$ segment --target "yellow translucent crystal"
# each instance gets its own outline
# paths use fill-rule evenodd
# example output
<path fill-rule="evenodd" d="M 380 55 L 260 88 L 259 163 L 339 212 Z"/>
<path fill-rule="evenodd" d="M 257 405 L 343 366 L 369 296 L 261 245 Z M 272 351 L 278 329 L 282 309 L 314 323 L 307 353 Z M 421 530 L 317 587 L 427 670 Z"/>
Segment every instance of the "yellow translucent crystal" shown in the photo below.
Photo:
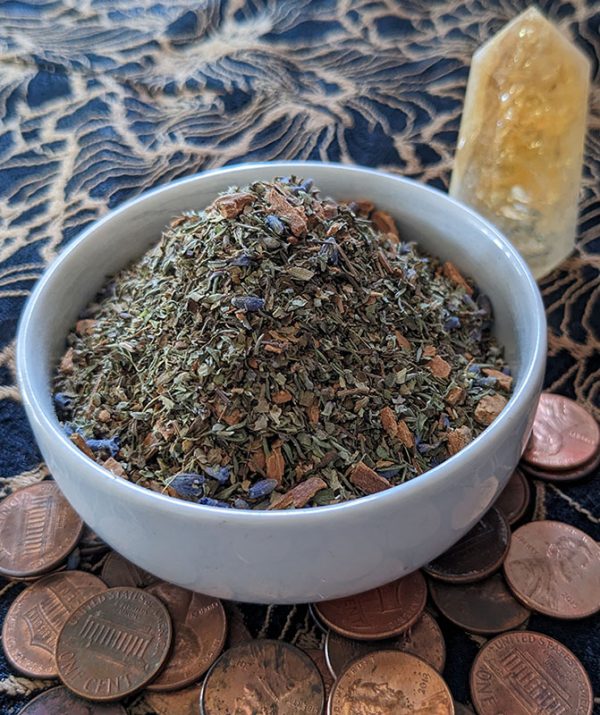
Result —
<path fill-rule="evenodd" d="M 535 8 L 530 8 L 513 20 L 473 55 L 450 190 L 451 195 L 476 209 L 499 227 L 525 258 L 536 277 L 541 277 L 555 267 L 571 252 L 574 244 L 589 91 L 590 61 L 566 37 Z"/>

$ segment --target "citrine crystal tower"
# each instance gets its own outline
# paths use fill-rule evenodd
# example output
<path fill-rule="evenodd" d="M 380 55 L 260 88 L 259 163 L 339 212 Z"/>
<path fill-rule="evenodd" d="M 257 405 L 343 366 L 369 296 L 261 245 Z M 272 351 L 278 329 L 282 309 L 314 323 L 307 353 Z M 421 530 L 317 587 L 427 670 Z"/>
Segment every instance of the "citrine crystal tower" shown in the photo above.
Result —
<path fill-rule="evenodd" d="M 566 37 L 535 8 L 530 8 L 513 20 L 473 54 L 450 190 L 451 195 L 474 208 L 500 228 L 524 257 L 536 278 L 541 277 L 558 265 L 572 250 L 575 238 L 589 90 L 590 62 Z"/>

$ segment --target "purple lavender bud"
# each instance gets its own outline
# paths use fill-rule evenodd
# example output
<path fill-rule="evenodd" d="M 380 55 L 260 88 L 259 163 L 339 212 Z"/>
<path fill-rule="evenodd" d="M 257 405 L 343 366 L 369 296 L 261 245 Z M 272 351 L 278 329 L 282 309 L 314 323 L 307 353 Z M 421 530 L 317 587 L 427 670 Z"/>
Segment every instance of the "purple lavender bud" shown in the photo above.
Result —
<path fill-rule="evenodd" d="M 487 295 L 481 293 L 476 297 L 476 302 L 482 315 L 488 317 L 492 316 L 492 305 L 490 300 Z"/>
<path fill-rule="evenodd" d="M 243 499 L 238 497 L 234 500 L 233 507 L 237 509 L 246 509 L 250 508 L 248 503 Z"/>
<path fill-rule="evenodd" d="M 377 474 L 387 479 L 391 479 L 397 477 L 400 473 L 401 469 L 398 467 L 391 467 L 391 468 L 375 470 Z"/>
<path fill-rule="evenodd" d="M 482 332 L 481 328 L 475 328 L 469 332 L 470 339 L 476 342 L 481 342 L 482 338 Z"/>
<path fill-rule="evenodd" d="M 265 221 L 266 225 L 276 234 L 280 237 L 286 233 L 286 228 L 284 223 L 275 215 L 271 214 L 266 216 Z"/>
<path fill-rule="evenodd" d="M 108 439 L 87 439 L 85 440 L 88 447 L 95 452 L 102 451 L 106 451 L 110 453 L 111 457 L 116 457 L 119 452 L 121 446 L 119 436 L 114 436 Z"/>
<path fill-rule="evenodd" d="M 180 473 L 173 478 L 169 485 L 171 487 L 182 497 L 198 499 L 203 490 L 202 486 L 205 481 L 205 477 L 203 475 L 195 473 Z"/>
<path fill-rule="evenodd" d="M 292 180 L 292 176 L 287 176 L 283 177 L 277 177 L 276 180 L 277 181 L 282 184 L 290 184 Z"/>
<path fill-rule="evenodd" d="M 56 393 L 54 396 L 54 402 L 57 413 L 60 419 L 66 415 L 71 412 L 73 405 L 73 397 L 65 393 Z"/>
<path fill-rule="evenodd" d="M 224 466 L 226 467 L 202 467 L 203 471 L 210 477 L 216 480 L 221 484 L 226 484 L 229 480 L 231 471 L 230 467 Z"/>
<path fill-rule="evenodd" d="M 308 194 L 312 188 L 314 183 L 314 179 L 309 178 L 305 180 L 300 184 L 300 185 L 301 190 Z"/>
<path fill-rule="evenodd" d="M 337 241 L 336 243 L 335 238 L 331 237 L 325 240 L 319 252 L 319 255 L 327 258 L 328 264 L 336 266 L 339 265 L 340 256 Z"/>
<path fill-rule="evenodd" d="M 444 330 L 449 331 L 454 330 L 460 328 L 461 324 L 460 319 L 456 316 L 450 316 L 444 323 Z"/>
<path fill-rule="evenodd" d="M 442 459 L 437 457 L 433 457 L 431 460 L 430 464 L 430 468 L 437 466 L 442 463 L 443 460 Z"/>
<path fill-rule="evenodd" d="M 228 262 L 233 266 L 248 267 L 254 262 L 253 256 L 245 252 L 242 252 Z"/>
<path fill-rule="evenodd" d="M 478 377 L 475 381 L 475 385 L 482 388 L 495 387 L 497 382 L 497 379 L 493 377 Z"/>
<path fill-rule="evenodd" d="M 468 366 L 467 371 L 469 373 L 475 374 L 479 374 L 481 371 L 481 369 L 479 365 L 475 363 L 473 363 Z"/>
<path fill-rule="evenodd" d="M 440 418 L 440 421 L 441 425 L 444 429 L 448 429 L 450 426 L 450 421 L 448 415 L 444 414 L 442 414 Z"/>
<path fill-rule="evenodd" d="M 209 497 L 204 496 L 199 499 L 197 503 L 199 504 L 216 507 L 223 508 L 231 508 L 229 504 L 225 502 Z"/>
<path fill-rule="evenodd" d="M 511 376 L 512 374 L 510 367 L 506 366 L 504 366 L 501 370 L 502 373 L 508 376 Z"/>
<path fill-rule="evenodd" d="M 262 310 L 265 304 L 265 300 L 262 298 L 254 296 L 237 296 L 232 299 L 233 306 L 239 309 L 242 309 L 248 312 L 256 312 Z"/>
<path fill-rule="evenodd" d="M 468 293 L 464 293 L 462 297 L 463 302 L 472 310 L 477 310 L 478 308 L 477 304 L 476 303 L 473 299 Z"/>
<path fill-rule="evenodd" d="M 72 425 L 71 423 L 67 422 L 66 421 L 63 425 L 63 429 L 66 435 L 69 437 L 77 431 Z"/>
<path fill-rule="evenodd" d="M 398 246 L 397 251 L 399 255 L 405 255 L 409 253 L 411 249 L 411 247 L 409 243 L 405 242 L 400 242 Z"/>
<path fill-rule="evenodd" d="M 276 479 L 262 479 L 250 487 L 248 491 L 248 499 L 254 500 L 263 498 L 269 495 L 276 487 L 278 483 Z"/>
<path fill-rule="evenodd" d="M 417 273 L 415 269 L 409 268 L 411 269 L 406 270 L 405 274 L 404 275 L 407 281 L 412 281 L 417 277 Z"/>

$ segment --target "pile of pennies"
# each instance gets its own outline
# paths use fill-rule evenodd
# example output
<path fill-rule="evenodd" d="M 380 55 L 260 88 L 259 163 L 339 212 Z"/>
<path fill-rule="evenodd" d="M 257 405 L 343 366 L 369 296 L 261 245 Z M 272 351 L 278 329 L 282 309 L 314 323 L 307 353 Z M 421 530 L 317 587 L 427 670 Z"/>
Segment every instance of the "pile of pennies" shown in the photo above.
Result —
<path fill-rule="evenodd" d="M 60 679 L 62 685 L 48 688 L 22 708 L 23 715 L 124 715 L 128 712 L 168 715 L 453 715 L 592 714 L 594 701 L 590 679 L 577 657 L 558 640 L 526 628 L 532 611 L 561 619 L 580 619 L 600 611 L 600 545 L 584 532 L 562 522 L 542 520 L 519 525 L 529 508 L 530 488 L 525 473 L 547 480 L 579 479 L 595 470 L 600 460 L 600 432 L 594 419 L 571 400 L 545 393 L 540 401 L 532 437 L 519 467 L 496 503 L 464 538 L 422 569 L 366 593 L 310 605 L 311 614 L 322 632 L 322 648 L 304 649 L 283 641 L 251 637 L 238 606 L 163 582 L 114 553 L 79 519 L 51 479 L 17 491 L 0 503 L 0 575 L 28 583 L 9 608 L 3 623 L 2 642 L 7 661 L 17 672 L 35 679 Z M 439 623 L 446 619 L 483 642 L 470 672 L 471 705 L 455 702 L 443 677 L 447 650 Z"/>

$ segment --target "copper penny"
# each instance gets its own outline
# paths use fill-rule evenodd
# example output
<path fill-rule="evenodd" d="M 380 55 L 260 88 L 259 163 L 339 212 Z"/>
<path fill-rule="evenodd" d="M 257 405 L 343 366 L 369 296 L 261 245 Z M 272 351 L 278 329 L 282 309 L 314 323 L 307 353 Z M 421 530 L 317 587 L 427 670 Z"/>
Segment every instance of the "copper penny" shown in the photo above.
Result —
<path fill-rule="evenodd" d="M 496 574 L 486 579 L 472 584 L 453 584 L 431 581 L 429 585 L 429 591 L 436 606 L 445 617 L 468 632 L 483 634 L 493 634 L 518 628 L 529 618 L 531 612 L 515 599 L 507 587 L 501 574 Z"/>
<path fill-rule="evenodd" d="M 20 711 L 19 715 L 126 715 L 126 711 L 124 707 L 118 704 L 108 704 L 94 703 L 81 699 L 62 686 L 58 686 L 44 692 L 33 699 Z"/>
<path fill-rule="evenodd" d="M 444 638 L 440 628 L 434 618 L 429 613 L 424 612 L 414 625 L 407 631 L 396 638 L 373 642 L 352 640 L 339 635 L 331 630 L 326 637 L 325 650 L 328 665 L 332 674 L 337 677 L 341 674 L 350 661 L 356 658 L 378 650 L 398 650 L 411 653 L 420 657 L 440 673 L 444 669 L 446 653 Z"/>
<path fill-rule="evenodd" d="M 320 649 L 304 649 L 304 651 L 311 659 L 316 666 L 323 680 L 325 691 L 325 699 L 327 700 L 334 682 L 334 677 L 331 673 L 328 667 L 324 650 Z"/>
<path fill-rule="evenodd" d="M 322 715 L 325 700 L 323 681 L 316 666 L 308 656 L 296 647 L 281 641 L 265 640 L 254 640 L 225 651 L 212 667 L 205 678 L 201 695 L 201 715 L 232 715 L 273 713 L 279 715 Z"/>
<path fill-rule="evenodd" d="M 88 573 L 77 571 L 67 571 L 44 577 L 22 592 L 11 605 L 4 620 L 2 631 L 2 638 L 5 655 L 10 664 L 20 672 L 34 678 L 56 678 L 58 674 L 55 658 L 55 647 L 59 632 L 71 613 L 89 598 L 106 590 L 105 584 L 98 578 Z"/>
<path fill-rule="evenodd" d="M 535 467 L 543 469 L 569 469 L 580 466 L 592 458 L 600 446 L 600 429 L 595 419 L 582 407 L 575 402 L 563 396 L 549 393 L 542 393 L 537 408 L 531 437 L 522 457 L 524 461 Z"/>
<path fill-rule="evenodd" d="M 510 587 L 518 599 L 531 609 L 547 615 L 563 619 L 573 619 L 586 617 L 600 610 L 600 545 L 582 531 L 563 522 L 551 521 L 537 521 L 524 525 L 514 532 L 509 552 L 504 565 L 505 576 Z"/>
<path fill-rule="evenodd" d="M 562 644 L 550 637 L 530 631 L 516 631 L 499 635 L 487 643 L 479 652 L 474 661 L 470 676 L 470 686 L 473 703 L 479 715 L 528 715 L 537 714 L 592 715 L 593 695 L 588 675 L 575 655 Z"/>
<path fill-rule="evenodd" d="M 497 508 L 492 508 L 484 516 L 472 529 L 447 551 L 426 566 L 424 570 L 431 576 L 438 579 L 454 583 L 468 583 L 483 579 L 497 570 L 502 564 L 507 553 L 510 541 L 510 528 L 506 519 Z"/>
<path fill-rule="evenodd" d="M 404 577 L 385 585 L 354 596 L 316 603 L 313 606 L 319 618 L 334 631 L 346 637 L 361 640 L 376 640 L 393 637 L 410 628 L 424 611 L 427 594 L 427 586 L 421 571 L 416 571 Z"/>
<path fill-rule="evenodd" d="M 124 586 L 122 587 L 144 588 L 158 582 L 158 578 L 127 560 L 119 554 L 115 552 L 111 552 L 107 557 L 103 565 L 100 577 L 110 588 Z"/>
<path fill-rule="evenodd" d="M 201 684 L 197 685 L 174 692 L 144 692 L 144 701 L 154 710 L 157 715 L 198 715 L 201 689 Z"/>
<path fill-rule="evenodd" d="M 25 577 L 45 573 L 61 563 L 77 545 L 83 528 L 83 522 L 65 499 L 55 482 L 45 481 L 15 492 L 0 503 L 0 575 L 11 577 Z"/>
<path fill-rule="evenodd" d="M 146 688 L 150 691 L 178 690 L 198 680 L 219 655 L 224 645 L 227 627 L 225 612 L 219 599 L 192 592 L 165 582 L 160 582 L 147 588 L 146 592 L 158 597 L 166 606 L 171 617 L 173 628 L 173 647 L 166 664 L 157 678 Z"/>
<path fill-rule="evenodd" d="M 335 683 L 330 697 L 328 715 L 412 715 L 416 713 L 426 713 L 432 715 L 454 715 L 453 701 L 447 685 L 438 673 L 421 659 L 414 655 L 398 651 L 381 650 L 362 657 L 352 662 Z"/>
<path fill-rule="evenodd" d="M 597 470 L 600 465 L 600 448 L 591 459 L 578 467 L 566 470 L 543 470 L 535 467 L 525 462 L 521 462 L 522 468 L 529 476 L 547 481 L 556 482 L 567 482 L 582 479 L 588 476 Z"/>
<path fill-rule="evenodd" d="M 172 627 L 168 611 L 162 602 L 154 596 L 141 590 L 125 587 L 111 589 L 92 597 L 71 614 L 59 635 L 56 648 L 56 654 L 59 676 L 66 686 L 80 696 L 101 701 L 115 700 L 138 691 L 157 675 L 168 656 L 172 637 Z"/>
<path fill-rule="evenodd" d="M 529 484 L 526 478 L 520 470 L 516 469 L 513 473 L 504 489 L 496 501 L 495 506 L 505 517 L 510 525 L 514 524 L 521 518 L 525 512 L 529 503 L 531 491 Z"/>

